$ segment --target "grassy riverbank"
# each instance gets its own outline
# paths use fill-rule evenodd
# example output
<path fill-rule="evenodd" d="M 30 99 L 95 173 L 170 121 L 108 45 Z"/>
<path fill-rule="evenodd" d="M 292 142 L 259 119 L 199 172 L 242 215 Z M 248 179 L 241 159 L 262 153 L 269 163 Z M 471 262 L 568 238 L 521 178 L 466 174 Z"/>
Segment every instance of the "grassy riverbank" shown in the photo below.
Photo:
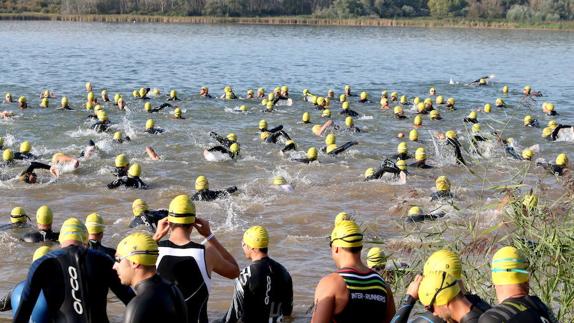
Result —
<path fill-rule="evenodd" d="M 537 23 L 516 23 L 503 20 L 479 20 L 450 18 L 446 19 L 419 18 L 405 19 L 382 19 L 367 18 L 345 19 L 326 19 L 307 16 L 273 17 L 219 17 L 197 16 L 160 16 L 138 15 L 71 15 L 27 13 L 19 14 L 0 14 L 0 20 L 40 20 L 84 22 L 127 23 L 162 23 L 185 24 L 250 24 L 273 25 L 296 25 L 319 26 L 359 26 L 382 27 L 411 27 L 434 28 L 460 28 L 483 29 L 516 29 L 539 30 L 551 30 L 574 31 L 574 21 L 564 21 Z"/>

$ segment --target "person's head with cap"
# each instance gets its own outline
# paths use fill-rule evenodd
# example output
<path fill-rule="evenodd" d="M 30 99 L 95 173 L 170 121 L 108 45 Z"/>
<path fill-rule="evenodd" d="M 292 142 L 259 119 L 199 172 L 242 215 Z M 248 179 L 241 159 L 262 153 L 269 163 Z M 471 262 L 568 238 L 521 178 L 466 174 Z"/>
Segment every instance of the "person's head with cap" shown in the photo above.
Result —
<path fill-rule="evenodd" d="M 123 285 L 135 286 L 140 282 L 153 276 L 156 274 L 156 262 L 159 255 L 159 248 L 157 243 L 150 234 L 142 232 L 135 232 L 122 239 L 117 247 L 115 262 L 113 267 L 116 271 L 120 280 Z"/>
<path fill-rule="evenodd" d="M 336 226 L 343 221 L 352 220 L 352 217 L 348 213 L 343 211 L 337 214 L 334 221 L 334 225 Z"/>
<path fill-rule="evenodd" d="M 61 227 L 59 235 L 59 241 L 62 248 L 72 245 L 83 245 L 87 244 L 88 240 L 88 235 L 86 226 L 79 219 L 71 217 L 65 220 Z"/>
<path fill-rule="evenodd" d="M 367 254 L 366 261 L 367 259 L 367 267 L 368 267 L 374 270 L 381 270 L 385 268 L 387 260 L 387 256 L 386 256 L 381 248 L 377 247 L 372 247 L 374 248 L 370 248 Z"/>
<path fill-rule="evenodd" d="M 517 295 L 524 294 L 528 295 L 529 287 L 529 273 L 528 269 L 529 265 L 528 261 L 518 249 L 511 246 L 505 246 L 497 251 L 492 258 L 491 271 L 492 282 L 495 288 L 498 301 L 501 302 L 510 297 L 514 297 Z"/>
<path fill-rule="evenodd" d="M 464 296 L 456 278 L 444 271 L 432 271 L 425 274 L 420 284 L 418 292 L 420 301 L 425 307 L 429 311 L 435 315 L 449 322 L 454 321 L 459 322 L 471 309 L 471 304 Z"/>
<path fill-rule="evenodd" d="M 292 185 L 288 183 L 284 176 L 280 176 L 282 175 L 278 175 L 274 177 L 272 181 L 272 187 L 282 191 L 288 192 L 292 192 L 294 190 Z"/>
<path fill-rule="evenodd" d="M 168 220 L 172 233 L 175 231 L 183 230 L 183 232 L 191 232 L 196 219 L 196 211 L 195 206 L 188 195 L 183 194 L 177 196 L 173 198 L 169 205 L 168 212 Z"/>
<path fill-rule="evenodd" d="M 447 176 L 440 176 L 436 179 L 435 184 L 436 188 L 438 192 L 449 192 L 450 190 L 451 185 L 449 180 Z"/>
<path fill-rule="evenodd" d="M 331 233 L 330 238 L 331 255 L 334 260 L 337 267 L 340 268 L 344 263 L 353 262 L 361 262 L 360 255 L 363 245 L 363 233 L 359 226 L 352 220 L 343 220 L 335 226 Z"/>
<path fill-rule="evenodd" d="M 423 275 L 426 275 L 427 273 L 440 271 L 441 272 L 446 272 L 456 280 L 460 280 L 462 276 L 462 266 L 461 261 L 458 255 L 454 252 L 447 249 L 442 249 L 435 252 L 428 258 L 423 267 Z"/>
<path fill-rule="evenodd" d="M 41 258 L 47 254 L 51 251 L 51 248 L 48 246 L 42 246 L 38 248 L 37 248 L 33 254 L 32 261 L 33 262 Z"/>
<path fill-rule="evenodd" d="M 124 154 L 120 154 L 116 156 L 115 161 L 115 167 L 118 168 L 127 169 L 129 166 L 129 162 L 127 156 Z"/>
<path fill-rule="evenodd" d="M 26 224 L 29 218 L 25 211 L 22 207 L 15 207 L 11 210 L 10 217 L 10 222 L 13 224 Z"/>
<path fill-rule="evenodd" d="M 140 164 L 136 163 L 135 163 L 131 165 L 128 170 L 128 177 L 132 178 L 136 178 L 141 176 L 141 168 Z"/>
<path fill-rule="evenodd" d="M 201 175 L 196 178 L 195 185 L 195 190 L 198 192 L 204 191 L 209 189 L 209 184 L 208 180 L 205 176 Z"/>
<path fill-rule="evenodd" d="M 44 206 L 39 207 L 36 212 L 36 221 L 38 229 L 46 231 L 51 230 L 53 221 L 53 215 L 52 210 L 46 205 L 42 205 Z"/>
<path fill-rule="evenodd" d="M 243 251 L 246 258 L 254 261 L 259 260 L 267 256 L 268 251 L 269 237 L 268 231 L 262 226 L 253 226 L 244 232 L 242 243 Z"/>
<path fill-rule="evenodd" d="M 92 213 L 87 216 L 85 221 L 85 225 L 87 229 L 88 233 L 88 239 L 91 240 L 101 241 L 103 237 L 104 230 L 105 224 L 103 218 L 97 213 Z"/>
<path fill-rule="evenodd" d="M 146 202 L 143 200 L 139 198 L 135 200 L 134 200 L 132 204 L 132 210 L 134 217 L 141 216 L 144 212 L 149 210 L 149 208 Z"/>

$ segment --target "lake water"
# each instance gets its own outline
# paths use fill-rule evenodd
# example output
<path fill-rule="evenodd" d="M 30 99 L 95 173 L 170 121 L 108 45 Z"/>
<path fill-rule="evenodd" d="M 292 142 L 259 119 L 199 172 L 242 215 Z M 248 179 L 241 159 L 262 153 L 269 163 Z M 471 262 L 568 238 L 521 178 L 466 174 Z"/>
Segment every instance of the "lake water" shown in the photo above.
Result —
<path fill-rule="evenodd" d="M 296 319 L 306 321 L 318 279 L 335 269 L 326 240 L 332 228 L 334 216 L 342 210 L 353 214 L 368 230 L 368 234 L 388 241 L 400 239 L 402 217 L 410 205 L 419 205 L 429 211 L 439 206 L 429 199 L 436 176 L 448 174 L 457 197 L 458 210 L 449 207 L 445 222 L 480 216 L 485 224 L 497 222 L 497 216 L 481 207 L 500 196 L 484 190 L 492 185 L 508 184 L 527 163 L 507 158 L 500 147 L 493 148 L 482 158 L 472 158 L 465 152 L 477 177 L 435 152 L 432 133 L 456 128 L 465 149 L 469 145 L 468 130 L 461 120 L 471 111 L 502 96 L 511 107 L 478 114 L 484 133 L 501 129 L 506 137 L 514 137 L 517 148 L 540 144 L 538 156 L 552 161 L 560 151 L 572 152 L 572 142 L 543 142 L 540 129 L 522 128 L 522 118 L 529 113 L 545 125 L 550 119 L 541 113 L 542 99 L 555 103 L 559 123 L 574 123 L 571 106 L 574 95 L 574 33 L 529 31 L 396 28 L 125 24 L 97 24 L 46 22 L 0 22 L 0 94 L 26 95 L 31 108 L 22 112 L 13 104 L 0 104 L 0 110 L 16 111 L 16 118 L 0 121 L 0 136 L 15 150 L 23 139 L 33 142 L 32 152 L 48 162 L 52 154 L 60 151 L 77 156 L 90 138 L 102 151 L 99 157 L 82 163 L 80 169 L 50 184 L 47 174 L 39 175 L 44 184 L 28 185 L 12 180 L 26 165 L 0 170 L 0 223 L 8 223 L 11 208 L 22 205 L 32 218 L 39 205 L 48 204 L 54 212 L 56 228 L 70 215 L 80 218 L 97 211 L 108 221 L 104 245 L 115 246 L 128 232 L 132 201 L 139 197 L 147 201 L 151 208 L 166 208 L 175 194 L 193 193 L 194 181 L 199 174 L 209 177 L 211 189 L 237 185 L 241 193 L 223 201 L 197 203 L 198 216 L 209 219 L 218 238 L 235 255 L 242 267 L 249 263 L 242 257 L 241 242 L 243 230 L 258 223 L 269 228 L 271 238 L 270 255 L 288 268 L 294 278 Z M 279 155 L 280 146 L 261 144 L 258 139 L 257 121 L 265 117 L 271 126 L 282 124 L 297 143 L 301 153 L 311 146 L 322 147 L 324 139 L 311 135 L 311 125 L 299 124 L 303 111 L 311 111 L 311 122 L 320 123 L 320 112 L 301 99 L 303 88 L 324 96 L 332 88 L 338 97 L 346 83 L 356 92 L 368 91 L 373 103 L 362 105 L 353 100 L 350 107 L 363 115 L 354 122 L 367 132 L 356 134 L 338 134 L 338 144 L 354 139 L 360 143 L 337 159 L 319 154 L 320 164 L 307 165 L 291 162 Z M 381 90 L 398 91 L 400 95 L 427 97 L 430 86 L 443 96 L 456 98 L 458 111 L 450 112 L 440 107 L 444 120 L 431 122 L 425 115 L 419 143 L 410 143 L 409 151 L 424 145 L 434 170 L 411 170 L 408 186 L 386 181 L 363 182 L 362 173 L 369 167 L 376 167 L 396 150 L 398 131 L 409 133 L 411 120 L 395 121 L 390 111 L 380 111 L 378 103 Z M 103 87 L 128 99 L 126 112 L 104 104 L 114 128 L 132 136 L 131 144 L 113 145 L 110 134 L 94 133 L 86 119 L 84 83 L 91 80 L 97 97 Z M 131 90 L 143 87 L 159 88 L 164 94 L 176 88 L 186 120 L 172 120 L 168 110 L 152 116 L 166 132 L 158 137 L 142 133 L 148 115 L 143 109 L 143 101 L 131 98 Z M 231 85 L 239 96 L 244 96 L 248 88 L 289 86 L 294 105 L 280 108 L 266 115 L 257 101 L 204 100 L 197 96 L 200 86 L 208 86 L 212 94 L 220 96 L 225 85 Z M 0 233 L 1 251 L 0 294 L 4 294 L 25 276 L 35 246 L 20 243 L 9 233 Z M 114 179 L 108 169 L 119 152 L 142 164 L 144 181 L 152 186 L 148 191 L 108 190 L 105 185 Z M 202 150 L 215 144 L 208 135 L 209 131 L 238 134 L 242 157 L 236 162 L 209 163 L 202 158 Z M 209 303 L 211 318 L 221 317 L 230 304 L 233 282 L 216 277 Z M 524 182 L 533 185 L 540 181 L 555 189 L 561 186 L 541 169 L 532 169 Z M 273 175 L 283 175 L 296 187 L 293 195 L 269 189 Z M 545 97 L 525 106 L 520 91 L 526 83 L 543 92 Z M 48 88 L 56 93 L 49 109 L 38 109 L 40 92 Z M 484 75 L 495 75 L 488 87 L 472 87 L 464 85 Z M 54 111 L 62 95 L 68 96 L 75 111 Z M 109 310 L 112 320 L 119 321 L 124 308 L 113 303 Z M 163 158 L 152 162 L 143 151 L 150 144 Z M 337 101 L 331 103 L 336 122 L 343 122 Z M 251 107 L 247 114 L 235 111 L 241 103 Z M 505 97 L 500 90 L 505 83 L 512 89 Z M 550 190 L 543 194 L 550 198 L 560 193 Z M 156 106 L 165 101 L 156 97 L 150 101 Z M 409 262 L 406 256 L 395 253 L 394 257 Z M 11 314 L 2 312 L 0 318 L 8 319 Z"/>

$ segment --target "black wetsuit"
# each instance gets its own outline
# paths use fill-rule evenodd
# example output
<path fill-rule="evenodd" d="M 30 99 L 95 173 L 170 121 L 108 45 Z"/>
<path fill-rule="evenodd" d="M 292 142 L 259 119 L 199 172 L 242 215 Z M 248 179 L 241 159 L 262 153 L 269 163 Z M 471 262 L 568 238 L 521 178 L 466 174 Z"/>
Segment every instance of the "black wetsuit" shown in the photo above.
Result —
<path fill-rule="evenodd" d="M 114 167 L 116 168 L 112 169 L 112 174 L 116 176 L 117 177 L 123 177 L 127 176 L 128 168 L 129 167 Z"/>
<path fill-rule="evenodd" d="M 27 277 L 26 285 L 21 295 L 20 305 L 14 316 L 14 322 L 21 323 L 27 323 L 31 315 L 40 291 L 44 293 L 47 303 L 50 322 L 108 322 L 106 310 L 108 289 L 112 290 L 117 297 L 126 305 L 135 295 L 129 286 L 121 285 L 118 275 L 112 268 L 114 261 L 104 254 L 78 246 L 73 245 L 58 250 L 52 251 L 32 264 Z"/>
<path fill-rule="evenodd" d="M 283 316 L 291 314 L 293 306 L 293 289 L 291 276 L 285 268 L 280 264 L 268 257 L 252 262 L 251 265 L 243 269 L 235 282 L 235 288 L 232 303 L 222 322 L 228 323 L 243 322 L 247 323 L 252 322 L 283 322 Z"/>
<path fill-rule="evenodd" d="M 518 153 L 516 151 L 514 148 L 514 147 L 507 145 L 505 148 L 505 152 L 510 155 L 513 159 L 519 160 L 523 160 L 522 156 Z"/>
<path fill-rule="evenodd" d="M 461 149 L 460 150 L 461 145 L 459 141 L 456 139 L 447 138 L 447 145 L 451 145 L 454 149 L 455 156 L 458 164 L 461 164 L 466 165 L 466 163 L 463 158 L 462 156 Z"/>
<path fill-rule="evenodd" d="M 9 230 L 18 229 L 26 229 L 31 227 L 32 226 L 28 223 L 9 223 L 5 224 L 1 224 L 0 227 L 0 232 Z"/>
<path fill-rule="evenodd" d="M 439 213 L 423 214 L 408 216 L 405 220 L 405 222 L 409 223 L 413 223 L 422 222 L 428 220 L 435 220 L 443 217 L 447 214 L 444 212 L 437 212 Z"/>
<path fill-rule="evenodd" d="M 278 132 L 279 131 L 283 129 L 283 125 L 278 125 L 280 126 L 277 126 L 271 129 L 260 129 L 260 132 L 264 132 L 266 131 L 272 133 Z"/>
<path fill-rule="evenodd" d="M 539 163 L 541 162 L 537 163 L 537 166 L 540 166 L 547 170 L 552 174 L 554 175 L 561 176 L 564 174 L 565 167 L 553 164 L 547 163 Z"/>
<path fill-rule="evenodd" d="M 375 172 L 374 174 L 365 178 L 364 181 L 367 181 L 379 179 L 385 174 L 383 173 L 390 173 L 394 175 L 395 177 L 399 176 L 399 175 L 401 171 L 396 165 L 396 164 L 389 160 L 385 160 L 381 165 Z"/>
<path fill-rule="evenodd" d="M 525 296 L 523 297 L 506 299 L 506 300 L 487 311 L 481 316 L 478 322 L 483 323 L 538 323 L 536 322 L 545 323 L 557 323 L 558 321 L 554 315 L 542 301 L 536 296 Z"/>
<path fill-rule="evenodd" d="M 472 119 L 467 117 L 463 119 L 463 122 L 467 123 L 471 123 L 473 124 L 478 123 L 478 120 L 476 119 Z"/>
<path fill-rule="evenodd" d="M 99 133 L 102 132 L 104 132 L 108 130 L 110 124 L 109 121 L 100 121 L 95 123 L 90 127 L 94 130 Z"/>
<path fill-rule="evenodd" d="M 344 144 L 340 146 L 339 146 L 327 154 L 331 156 L 335 156 L 345 151 L 351 147 L 358 144 L 358 142 L 356 141 L 349 141 Z M 328 147 L 323 147 L 321 151 L 326 152 L 326 148 Z"/>
<path fill-rule="evenodd" d="M 222 145 L 228 148 L 235 142 L 223 137 L 213 131 L 209 133 L 210 136 L 216 140 Z"/>
<path fill-rule="evenodd" d="M 305 163 L 307 164 L 317 160 L 315 157 L 315 159 L 311 159 L 306 157 L 304 158 L 296 158 L 290 159 L 291 161 L 302 162 L 300 163 Z"/>
<path fill-rule="evenodd" d="M 293 142 L 290 143 L 284 146 L 281 150 L 281 152 L 293 151 L 296 150 L 296 144 Z"/>
<path fill-rule="evenodd" d="M 59 232 L 55 232 L 51 230 L 37 230 L 39 231 L 30 232 L 26 233 L 22 238 L 23 241 L 32 243 L 47 242 L 57 242 L 59 237 Z"/>
<path fill-rule="evenodd" d="M 567 128 L 571 128 L 574 126 L 568 125 L 563 125 L 559 124 L 553 131 L 550 137 L 551 140 L 554 141 L 558 139 L 558 135 L 560 130 L 563 129 Z"/>
<path fill-rule="evenodd" d="M 163 103 L 158 107 L 154 107 L 149 110 L 147 110 L 148 113 L 152 113 L 159 112 L 165 108 L 168 107 L 172 108 L 172 105 L 168 103 Z"/>
<path fill-rule="evenodd" d="M 207 270 L 205 250 L 205 246 L 191 241 L 184 245 L 179 246 L 168 240 L 159 241 L 159 248 L 160 254 L 158 259 L 157 268 L 158 273 L 165 279 L 176 284 L 179 288 L 183 295 L 185 300 L 189 322 L 208 323 L 207 306 L 211 282 L 211 278 Z"/>
<path fill-rule="evenodd" d="M 429 169 L 434 167 L 429 165 L 427 165 L 425 160 L 421 160 L 423 161 L 417 161 L 408 165 L 410 167 L 414 167 L 424 169 Z"/>
<path fill-rule="evenodd" d="M 409 316 L 416 302 L 414 298 L 407 294 L 402 300 L 396 313 L 390 323 L 446 323 L 443 319 L 432 314 L 432 312 L 426 311 L 413 317 L 409 321 Z M 459 323 L 477 323 L 480 316 L 486 311 L 492 307 L 476 295 L 468 293 L 463 296 L 472 304 L 471 311 L 464 316 Z"/>
<path fill-rule="evenodd" d="M 210 190 L 208 189 L 196 192 L 192 197 L 192 201 L 212 201 L 220 198 L 224 198 L 230 196 L 228 195 L 237 191 L 237 186 L 233 186 L 228 188 L 224 190 Z"/>
<path fill-rule="evenodd" d="M 404 115 L 394 114 L 394 118 L 397 119 L 407 119 L 407 116 Z"/>
<path fill-rule="evenodd" d="M 88 248 L 90 249 L 99 251 L 107 255 L 113 260 L 115 259 L 116 251 L 117 250 L 109 247 L 106 247 L 101 244 L 101 241 L 95 240 L 89 240 L 88 243 Z"/>
<path fill-rule="evenodd" d="M 150 128 L 145 130 L 144 132 L 151 134 L 160 134 L 164 132 L 164 129 L 158 128 L 157 128 L 153 127 L 155 128 Z"/>
<path fill-rule="evenodd" d="M 529 127 L 539 128 L 539 121 L 537 119 L 533 119 L 532 122 L 524 126 Z"/>
<path fill-rule="evenodd" d="M 214 147 L 207 149 L 207 151 L 212 152 L 219 152 L 223 154 L 227 154 L 231 159 L 234 159 L 239 156 L 238 153 L 233 153 L 227 148 L 223 146 L 214 146 Z"/>
<path fill-rule="evenodd" d="M 152 233 L 155 233 L 158 221 L 164 218 L 168 215 L 168 210 L 163 209 L 159 210 L 148 210 L 144 211 L 139 215 L 134 217 L 131 221 L 129 225 L 130 228 L 134 228 L 141 225 L 145 225 L 146 229 Z"/>
<path fill-rule="evenodd" d="M 184 299 L 179 289 L 172 283 L 170 283 L 157 274 L 138 283 L 134 288 L 136 295 L 127 305 L 124 323 L 156 323 L 160 322 L 173 323 L 188 323 L 188 319 Z"/>
<path fill-rule="evenodd" d="M 391 158 L 398 160 L 406 160 L 412 158 L 412 156 L 407 153 L 399 153 L 401 154 L 396 154 L 391 156 Z"/>
<path fill-rule="evenodd" d="M 37 176 L 34 171 L 37 169 L 43 169 L 50 170 L 51 166 L 49 165 L 38 162 L 32 161 L 26 170 L 23 171 L 20 175 L 24 182 L 29 183 L 31 183 L 29 178 L 31 174 L 32 175 Z"/>
<path fill-rule="evenodd" d="M 123 185 L 128 188 L 141 189 L 146 189 L 149 187 L 139 178 L 141 177 L 133 177 L 127 176 L 125 177 L 121 177 L 115 180 L 107 185 L 108 189 L 114 189 L 122 185 Z"/>
<path fill-rule="evenodd" d="M 279 130 L 275 132 L 271 132 L 271 133 L 265 140 L 266 143 L 277 143 L 279 137 L 284 137 L 286 141 L 287 140 L 291 140 L 290 136 L 283 130 Z"/>
<path fill-rule="evenodd" d="M 14 154 L 14 159 L 17 160 L 22 160 L 37 159 L 37 156 L 34 155 L 28 152 L 29 153 L 25 153 L 17 152 L 15 153 Z"/>
<path fill-rule="evenodd" d="M 345 109 L 347 110 L 342 110 L 338 113 L 341 115 L 344 115 L 354 117 L 359 116 L 359 113 L 355 111 L 350 109 Z"/>
<path fill-rule="evenodd" d="M 351 126 L 353 127 L 347 127 L 343 128 L 343 130 L 349 132 L 353 133 L 357 133 L 361 132 L 361 129 L 355 126 Z"/>

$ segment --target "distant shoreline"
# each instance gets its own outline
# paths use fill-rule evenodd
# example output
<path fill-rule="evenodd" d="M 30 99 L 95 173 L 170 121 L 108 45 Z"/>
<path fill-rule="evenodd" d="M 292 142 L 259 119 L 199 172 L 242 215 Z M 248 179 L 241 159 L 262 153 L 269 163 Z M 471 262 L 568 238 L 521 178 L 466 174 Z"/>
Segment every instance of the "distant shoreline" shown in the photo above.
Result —
<path fill-rule="evenodd" d="M 127 23 L 155 23 L 178 24 L 234 24 L 257 25 L 291 25 L 314 26 L 353 26 L 376 27 L 406 27 L 439 28 L 488 29 L 510 29 L 533 30 L 574 31 L 574 21 L 566 21 L 539 23 L 518 23 L 501 20 L 481 20 L 446 18 L 444 19 L 422 18 L 399 19 L 369 18 L 341 19 L 328 19 L 298 16 L 260 17 L 221 17 L 199 16 L 160 16 L 138 15 L 70 15 L 35 13 L 23 13 L 19 14 L 1 13 L 0 20 L 38 20 L 82 22 Z"/>

